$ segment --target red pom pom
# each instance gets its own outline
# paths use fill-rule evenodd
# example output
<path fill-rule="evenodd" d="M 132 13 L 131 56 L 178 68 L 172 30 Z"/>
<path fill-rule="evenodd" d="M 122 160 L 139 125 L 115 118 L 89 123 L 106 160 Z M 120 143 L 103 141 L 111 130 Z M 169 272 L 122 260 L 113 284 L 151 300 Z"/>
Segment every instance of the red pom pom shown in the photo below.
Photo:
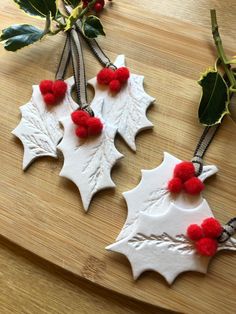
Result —
<path fill-rule="evenodd" d="M 83 126 L 87 126 L 87 121 L 90 117 L 90 116 L 86 111 L 80 110 L 76 110 L 78 111 L 74 111 L 71 115 L 72 120 L 75 124 Z"/>
<path fill-rule="evenodd" d="M 90 117 L 87 121 L 88 133 L 90 135 L 96 135 L 100 134 L 103 128 L 103 125 L 99 118 L 94 117 Z"/>
<path fill-rule="evenodd" d="M 178 178 L 172 178 L 168 183 L 168 190 L 172 193 L 180 193 L 183 187 L 182 181 Z"/>
<path fill-rule="evenodd" d="M 205 236 L 207 237 L 214 238 L 218 238 L 221 234 L 223 230 L 223 229 L 220 223 L 215 218 L 211 217 L 204 220 L 201 225 L 202 228 Z"/>
<path fill-rule="evenodd" d="M 175 166 L 174 173 L 174 177 L 178 177 L 179 178 L 184 182 L 191 178 L 195 176 L 195 170 L 194 166 L 192 162 L 184 161 Z"/>
<path fill-rule="evenodd" d="M 196 177 L 192 177 L 184 183 L 184 188 L 187 193 L 192 195 L 196 195 L 200 193 L 204 188 L 205 187 L 201 180 L 200 179 Z"/>
<path fill-rule="evenodd" d="M 56 104 L 56 99 L 54 95 L 55 94 L 50 93 L 46 93 L 48 94 L 45 94 L 43 98 L 44 98 L 44 102 L 48 105 L 52 105 Z"/>
<path fill-rule="evenodd" d="M 43 80 L 42 82 L 41 80 L 39 87 L 42 94 L 44 95 L 48 93 L 51 93 L 52 91 L 53 81 L 49 80 Z"/>
<path fill-rule="evenodd" d="M 191 240 L 195 241 L 201 239 L 203 236 L 203 231 L 201 227 L 199 225 L 195 224 L 191 224 L 187 229 L 187 235 Z"/>
<path fill-rule="evenodd" d="M 59 99 L 63 98 L 65 96 L 67 89 L 67 84 L 62 80 L 57 80 L 53 83 L 52 88 L 52 90 L 56 98 Z"/>
<path fill-rule="evenodd" d="M 109 85 L 109 87 L 110 91 L 116 93 L 120 91 L 121 89 L 121 84 L 119 80 L 112 80 Z"/>
<path fill-rule="evenodd" d="M 115 72 L 115 78 L 120 81 L 120 83 L 124 84 L 125 83 L 126 83 L 129 78 L 130 74 L 130 73 L 127 67 L 120 67 L 122 68 L 118 68 Z"/>
<path fill-rule="evenodd" d="M 97 75 L 97 80 L 98 84 L 104 85 L 108 85 L 114 78 L 114 71 L 112 69 L 108 68 L 105 68 L 101 70 Z"/>
<path fill-rule="evenodd" d="M 196 242 L 196 248 L 197 252 L 201 255 L 208 256 L 214 256 L 217 251 L 218 244 L 217 241 L 211 238 L 202 238 Z"/>
<path fill-rule="evenodd" d="M 75 132 L 77 136 L 77 137 L 82 138 L 87 138 L 88 136 L 88 131 L 86 127 L 82 126 L 78 126 L 75 131 Z"/>

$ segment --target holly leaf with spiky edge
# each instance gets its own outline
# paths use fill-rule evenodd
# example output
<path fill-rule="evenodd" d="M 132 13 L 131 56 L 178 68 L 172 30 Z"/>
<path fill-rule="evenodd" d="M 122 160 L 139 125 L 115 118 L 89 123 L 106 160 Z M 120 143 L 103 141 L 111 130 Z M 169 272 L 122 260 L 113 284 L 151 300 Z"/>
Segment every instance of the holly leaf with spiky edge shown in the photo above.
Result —
<path fill-rule="evenodd" d="M 202 85 L 202 95 L 199 108 L 198 114 L 200 123 L 206 126 L 212 126 L 220 123 L 225 115 L 230 113 L 228 108 L 230 100 L 230 95 L 228 86 L 224 79 L 221 75 L 217 70 L 213 68 L 209 68 L 206 72 L 204 72 L 198 82 L 201 87 Z"/>
<path fill-rule="evenodd" d="M 57 145 L 63 136 L 63 132 L 60 126 L 59 119 L 66 116 L 70 115 L 70 113 L 77 109 L 78 105 L 72 100 L 71 94 L 74 82 L 69 79 L 66 80 L 68 87 L 66 94 L 63 100 L 55 106 L 48 108 L 45 104 L 38 85 L 33 86 L 33 92 L 31 100 L 26 104 L 20 107 L 22 117 L 20 122 L 16 128 L 12 132 L 15 136 L 19 138 L 24 147 L 23 170 L 24 170 L 37 158 L 45 156 L 49 156 L 57 158 Z"/>
<path fill-rule="evenodd" d="M 124 192 L 123 195 L 126 201 L 128 209 L 127 219 L 117 239 L 117 241 L 127 237 L 134 229 L 140 215 L 144 213 L 154 216 L 164 213 L 171 203 L 181 206 L 184 204 L 184 207 L 191 209 L 197 206 L 203 199 L 201 193 L 193 198 L 192 195 L 188 195 L 184 191 L 176 195 L 170 194 L 167 188 L 169 180 L 172 178 L 175 166 L 182 161 L 169 153 L 165 152 L 163 162 L 157 167 L 150 170 L 142 170 L 142 177 L 140 183 L 133 189 L 127 192 Z M 213 165 L 205 165 L 199 179 L 203 182 L 218 171 L 217 167 Z M 146 193 L 143 193 L 144 189 Z"/>
<path fill-rule="evenodd" d="M 111 178 L 111 169 L 119 159 L 123 157 L 123 155 L 119 153 L 114 144 L 114 140 L 116 132 L 115 128 L 105 122 L 103 130 L 101 134 L 94 137 L 89 137 L 87 140 L 79 139 L 75 134 L 76 125 L 72 122 L 71 117 L 66 117 L 61 120 L 61 122 L 64 127 L 64 136 L 58 147 L 64 155 L 64 163 L 60 175 L 67 178 L 76 184 L 80 192 L 85 211 L 87 211 L 92 198 L 100 190 L 107 188 L 115 187 L 115 185 Z"/>
<path fill-rule="evenodd" d="M 105 32 L 104 31 L 103 26 L 99 18 L 95 16 L 91 15 L 90 15 L 83 19 L 82 24 L 82 30 L 84 35 L 88 38 L 94 39 L 100 35 L 105 36 Z"/>
<path fill-rule="evenodd" d="M 44 30 L 42 30 L 38 28 L 31 25 L 25 24 L 21 25 L 13 25 L 3 30 L 1 35 L 0 37 L 0 41 L 4 42 L 4 47 L 6 50 L 15 52 L 15 51 L 32 44 L 38 41 L 43 37 L 45 33 Z"/>
<path fill-rule="evenodd" d="M 21 9 L 28 14 L 34 16 L 38 16 L 44 18 L 49 14 L 54 17 L 56 16 L 57 9 L 56 4 L 56 0 L 39 0 L 41 1 L 35 0 L 14 0 L 15 3 L 19 5 L 20 9 Z"/>
<path fill-rule="evenodd" d="M 135 139 L 136 135 L 143 130 L 153 127 L 152 123 L 147 119 L 146 112 L 149 106 L 153 103 L 155 99 L 146 93 L 143 86 L 144 77 L 143 76 L 131 73 L 128 82 L 124 85 L 119 93 L 115 94 L 110 93 L 108 89 L 103 87 L 97 83 L 97 78 L 95 77 L 87 82 L 94 87 L 95 92 L 95 96 L 90 106 L 95 110 L 99 104 L 102 98 L 104 102 L 102 116 L 110 123 L 116 127 L 118 132 L 132 150 L 136 151 Z M 125 66 L 125 55 L 119 55 L 113 64 L 119 68 Z"/>

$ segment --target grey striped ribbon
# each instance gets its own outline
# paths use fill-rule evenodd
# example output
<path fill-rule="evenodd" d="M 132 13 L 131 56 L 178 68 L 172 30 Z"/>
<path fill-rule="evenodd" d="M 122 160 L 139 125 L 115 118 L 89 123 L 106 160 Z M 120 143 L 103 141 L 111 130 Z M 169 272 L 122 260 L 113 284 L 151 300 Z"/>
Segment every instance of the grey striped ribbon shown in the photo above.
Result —
<path fill-rule="evenodd" d="M 81 29 L 82 25 L 81 21 L 79 19 L 75 24 L 76 29 L 79 35 L 87 44 L 94 55 L 101 64 L 105 67 L 110 67 L 114 69 L 116 69 L 116 67 L 102 49 L 98 43 L 95 39 L 90 39 L 85 36 L 84 35 Z M 69 14 L 71 13 L 72 9 L 70 6 L 65 5 L 64 7 L 65 11 Z"/>
<path fill-rule="evenodd" d="M 70 31 L 70 36 L 69 34 L 70 41 L 70 45 L 72 61 L 73 70 L 75 82 L 76 95 L 77 93 L 79 107 L 82 109 L 87 107 L 88 106 L 87 101 L 87 92 L 86 88 L 87 84 L 86 80 L 85 69 L 83 53 L 80 39 L 75 29 L 73 27 Z"/>
<path fill-rule="evenodd" d="M 66 72 L 67 69 L 69 64 L 70 58 L 70 47 L 69 36 L 67 33 L 64 46 L 61 57 L 59 63 L 57 71 L 55 77 L 56 80 L 64 80 Z"/>
<path fill-rule="evenodd" d="M 195 167 L 195 172 L 197 177 L 198 176 L 202 173 L 203 167 L 203 158 L 216 133 L 220 125 L 221 124 L 216 124 L 218 125 L 211 126 L 207 126 L 204 130 L 202 135 L 195 150 L 194 155 L 192 159 L 192 161 Z"/>
<path fill-rule="evenodd" d="M 236 217 L 232 219 L 224 225 L 223 226 L 223 231 L 219 238 L 218 237 L 218 242 L 222 243 L 227 241 L 230 237 L 234 235 L 236 231 Z"/>
<path fill-rule="evenodd" d="M 77 101 L 79 108 L 84 110 L 88 112 L 92 117 L 94 114 L 87 102 L 87 90 L 86 88 L 87 84 L 85 72 L 84 58 L 80 38 L 76 30 L 74 28 L 67 32 L 65 44 L 62 53 L 56 74 L 56 80 L 63 80 L 70 60 L 72 61 L 73 73 L 75 84 L 75 88 L 77 97 Z"/>

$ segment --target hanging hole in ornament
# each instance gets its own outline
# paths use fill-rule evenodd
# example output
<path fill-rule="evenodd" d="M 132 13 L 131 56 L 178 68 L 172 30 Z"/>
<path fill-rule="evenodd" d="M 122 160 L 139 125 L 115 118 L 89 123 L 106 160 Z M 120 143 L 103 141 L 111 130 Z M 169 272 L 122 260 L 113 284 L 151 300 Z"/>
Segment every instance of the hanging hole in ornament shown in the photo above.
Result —
<path fill-rule="evenodd" d="M 87 84 L 87 93 L 88 103 L 91 103 L 94 98 L 95 94 L 93 86 L 89 84 Z"/>
<path fill-rule="evenodd" d="M 87 93 L 88 103 L 91 103 L 95 95 L 94 89 L 91 85 L 87 85 Z M 71 97 L 74 103 L 74 104 L 78 106 L 78 97 L 76 92 L 75 85 L 73 85 L 71 89 Z"/>
<path fill-rule="evenodd" d="M 113 62 L 109 62 L 104 66 L 107 68 L 109 68 L 113 70 L 113 71 L 117 70 L 117 66 L 112 63 Z"/>
<path fill-rule="evenodd" d="M 71 95 L 70 95 L 74 103 L 74 104 L 78 106 L 78 99 L 75 87 L 75 86 L 74 84 L 71 88 Z"/>

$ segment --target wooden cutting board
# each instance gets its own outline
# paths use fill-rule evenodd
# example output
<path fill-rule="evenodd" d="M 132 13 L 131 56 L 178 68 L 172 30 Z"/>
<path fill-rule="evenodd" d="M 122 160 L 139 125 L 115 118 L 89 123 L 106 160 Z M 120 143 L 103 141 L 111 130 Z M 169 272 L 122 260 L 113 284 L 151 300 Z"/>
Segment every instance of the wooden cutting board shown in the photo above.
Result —
<path fill-rule="evenodd" d="M 209 9 L 214 5 L 218 11 L 218 17 L 224 44 L 229 54 L 235 55 L 236 5 L 233 0 L 224 1 L 224 7 L 221 1 L 199 0 L 144 1 L 114 0 L 113 6 L 105 11 L 102 17 L 108 37 L 100 39 L 101 45 L 112 58 L 121 53 L 126 54 L 128 65 L 134 73 L 145 75 L 145 83 L 147 92 L 158 100 L 147 113 L 155 127 L 153 131 L 145 131 L 137 137 L 137 154 L 131 152 L 119 137 L 116 142 L 117 148 L 126 156 L 114 169 L 112 175 L 117 185 L 117 189 L 100 192 L 94 199 L 89 212 L 85 214 L 82 208 L 79 192 L 71 182 L 58 176 L 63 161 L 46 158 L 38 160 L 24 173 L 21 169 L 23 148 L 20 142 L 11 135 L 11 131 L 18 123 L 20 117 L 18 108 L 31 98 L 31 85 L 36 84 L 42 79 L 49 79 L 53 77 L 62 46 L 63 35 L 47 39 L 40 43 L 16 53 L 10 53 L 0 48 L 0 105 L 1 111 L 0 124 L 0 225 L 1 235 L 24 248 L 69 271 L 92 282 L 130 297 L 144 301 L 164 308 L 187 313 L 191 312 L 198 313 L 203 311 L 231 313 L 236 304 L 234 296 L 236 281 L 235 271 L 236 267 L 236 255 L 228 253 L 220 253 L 213 261 L 206 276 L 195 273 L 186 273 L 179 277 L 170 288 L 161 276 L 153 272 L 144 273 L 135 283 L 132 278 L 130 265 L 124 256 L 104 251 L 104 247 L 114 241 L 124 223 L 127 211 L 125 203 L 121 193 L 133 188 L 140 181 L 140 168 L 149 169 L 156 167 L 162 160 L 164 150 L 182 159 L 190 159 L 203 128 L 197 121 L 197 110 L 201 91 L 196 81 L 199 77 L 199 73 L 214 62 L 215 54 L 210 28 Z M 236 165 L 235 124 L 230 118 L 226 118 L 207 154 L 206 159 L 207 164 L 218 164 L 220 171 L 217 176 L 208 180 L 205 196 L 218 219 L 225 222 L 235 214 Z M 27 16 L 19 11 L 11 0 L 1 0 L 0 29 L 14 23 L 30 23 L 41 26 L 42 21 Z M 88 79 L 93 77 L 101 67 L 86 50 L 86 66 Z"/>

